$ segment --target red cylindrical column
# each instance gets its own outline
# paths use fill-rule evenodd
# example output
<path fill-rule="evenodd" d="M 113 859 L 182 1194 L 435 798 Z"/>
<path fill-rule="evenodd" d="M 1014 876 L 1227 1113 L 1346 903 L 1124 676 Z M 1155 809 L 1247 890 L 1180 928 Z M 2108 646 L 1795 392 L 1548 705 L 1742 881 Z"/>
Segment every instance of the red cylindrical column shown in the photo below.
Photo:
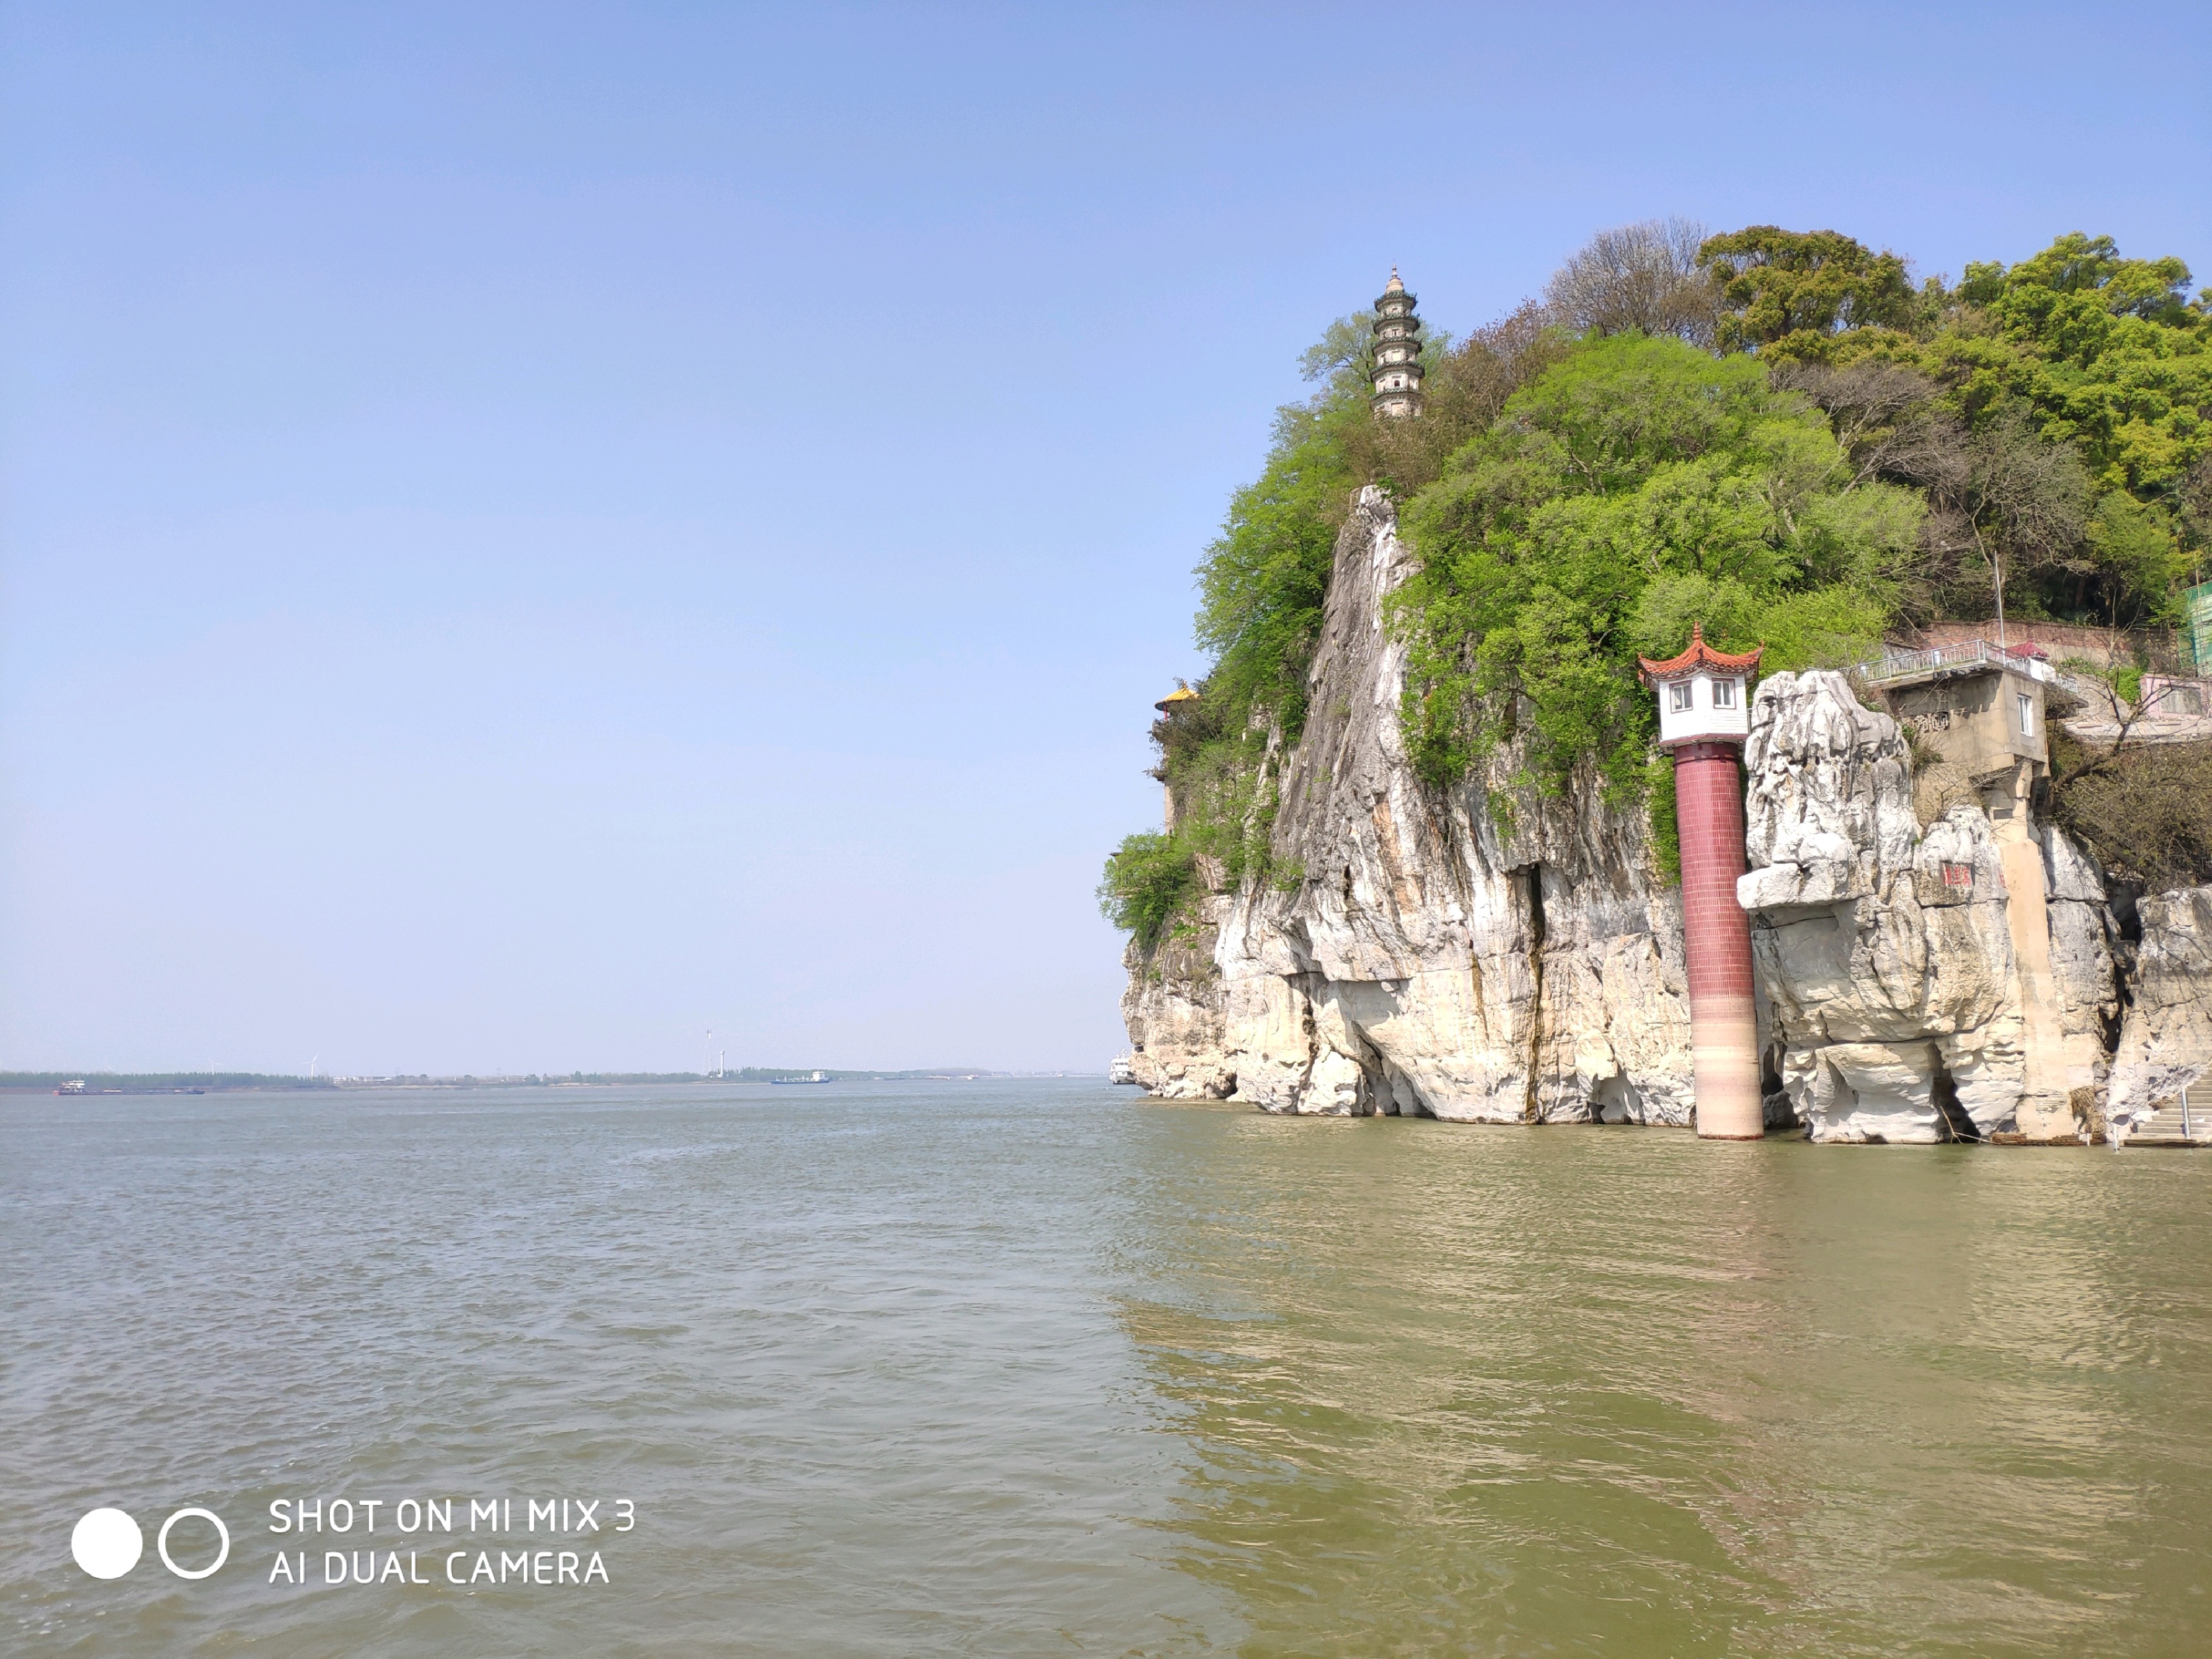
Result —
<path fill-rule="evenodd" d="M 1736 896 L 1736 879 L 1745 872 L 1745 835 L 1737 747 L 1727 741 L 1692 741 L 1674 750 L 1698 1128 L 1701 1138 L 1759 1139 L 1764 1132 L 1748 922 Z"/>

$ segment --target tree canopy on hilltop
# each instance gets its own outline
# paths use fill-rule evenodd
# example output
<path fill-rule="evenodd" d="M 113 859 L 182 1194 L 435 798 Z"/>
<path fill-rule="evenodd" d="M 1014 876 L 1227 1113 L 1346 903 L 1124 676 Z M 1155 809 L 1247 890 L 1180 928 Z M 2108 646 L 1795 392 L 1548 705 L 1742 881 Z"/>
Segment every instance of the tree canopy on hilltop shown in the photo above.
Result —
<path fill-rule="evenodd" d="M 1697 257 L 1717 287 L 1721 313 L 1716 338 L 1723 349 L 1769 346 L 1802 336 L 1823 336 L 1844 328 L 1906 324 L 1916 303 L 1904 261 L 1888 251 L 1875 254 L 1849 236 L 1832 231 L 1794 233 L 1773 226 L 1756 226 L 1706 240 Z"/>
<path fill-rule="evenodd" d="M 1756 226 L 1710 238 L 1678 220 L 1607 231 L 1568 260 L 1538 301 L 1458 341 L 1431 337 L 1420 418 L 1378 420 L 1369 411 L 1370 319 L 1340 319 L 1303 361 L 1314 394 L 1279 411 L 1273 446 L 1199 566 L 1198 640 L 1214 657 L 1199 708 L 1154 729 L 1186 809 L 1174 836 L 1137 838 L 1101 892 L 1110 913 L 1153 941 L 1203 889 L 1195 860 L 1212 858 L 1230 883 L 1267 870 L 1273 812 L 1272 755 L 1299 733 L 1338 534 L 1357 487 L 1379 483 L 1394 495 L 1421 567 L 1392 608 L 1411 653 L 1402 726 L 1421 776 L 1444 787 L 1510 737 L 1522 738 L 1528 783 L 1556 790 L 1588 764 L 1618 793 L 1664 780 L 1646 767 L 1651 717 L 1632 660 L 1681 649 L 1695 620 L 1723 647 L 1765 643 L 1770 668 L 1851 660 L 1896 625 L 2005 614 L 2123 627 L 2172 622 L 2185 584 L 2204 577 L 2212 532 L 2212 291 L 2186 298 L 2191 275 L 2180 259 L 2124 258 L 2111 238 L 2070 233 L 2018 264 L 1972 264 L 1957 286 L 1913 282 L 1905 259 L 1840 233 Z"/>
<path fill-rule="evenodd" d="M 2175 621 L 2181 587 L 2203 564 L 2212 527 L 2212 325 L 2204 300 L 2184 301 L 2191 273 L 2179 258 L 2124 259 L 2110 239 L 2075 233 L 2017 265 L 1972 264 L 1954 292 L 1931 289 L 1912 331 L 1879 325 L 1779 339 L 1765 355 L 1778 379 L 1803 387 L 1838 420 L 1859 424 L 1858 458 L 1880 475 L 1925 492 L 1930 504 L 1923 612 L 1977 619 L 1990 613 L 2000 583 L 2008 614 L 2119 627 Z M 1866 423 L 1863 393 L 1881 375 L 1887 417 Z"/>

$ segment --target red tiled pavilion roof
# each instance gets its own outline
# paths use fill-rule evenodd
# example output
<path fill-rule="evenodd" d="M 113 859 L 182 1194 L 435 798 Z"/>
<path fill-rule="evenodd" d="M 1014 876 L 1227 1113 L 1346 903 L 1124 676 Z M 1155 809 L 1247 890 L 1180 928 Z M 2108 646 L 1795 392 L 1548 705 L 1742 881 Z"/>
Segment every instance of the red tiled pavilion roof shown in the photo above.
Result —
<path fill-rule="evenodd" d="M 1657 661 L 1638 657 L 1643 676 L 1647 681 L 1674 678 L 1704 665 L 1725 672 L 1747 671 L 1755 667 L 1763 652 L 1763 646 L 1743 653 L 1728 653 L 1713 649 L 1704 641 L 1701 623 L 1693 625 L 1693 639 L 1688 648 L 1676 657 Z"/>

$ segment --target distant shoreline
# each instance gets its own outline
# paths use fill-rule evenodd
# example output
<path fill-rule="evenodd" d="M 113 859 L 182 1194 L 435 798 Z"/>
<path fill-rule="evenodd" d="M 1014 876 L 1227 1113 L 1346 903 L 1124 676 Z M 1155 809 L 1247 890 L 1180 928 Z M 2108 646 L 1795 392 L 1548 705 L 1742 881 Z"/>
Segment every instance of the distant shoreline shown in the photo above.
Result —
<path fill-rule="evenodd" d="M 104 1073 L 84 1072 L 0 1072 L 0 1094 L 51 1094 L 59 1092 L 72 1097 L 231 1092 L 345 1092 L 362 1090 L 473 1090 L 474 1088 L 592 1087 L 640 1085 L 764 1084 L 811 1079 L 822 1069 L 824 1082 L 977 1081 L 994 1079 L 1085 1077 L 1090 1071 L 1007 1072 L 983 1068 L 945 1067 L 901 1071 L 744 1067 L 721 1074 L 573 1073 L 566 1075 L 549 1074 L 435 1076 L 423 1073 L 362 1078 L 220 1073 Z"/>

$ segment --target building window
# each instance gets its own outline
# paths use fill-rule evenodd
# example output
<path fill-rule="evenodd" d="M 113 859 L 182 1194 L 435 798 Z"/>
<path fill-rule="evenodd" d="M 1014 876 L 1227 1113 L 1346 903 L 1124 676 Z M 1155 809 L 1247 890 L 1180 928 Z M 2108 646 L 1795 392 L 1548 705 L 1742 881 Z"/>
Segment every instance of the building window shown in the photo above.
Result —
<path fill-rule="evenodd" d="M 2017 696 L 2021 731 L 2022 737 L 2033 737 L 2034 733 L 2034 711 L 2033 700 L 2031 695 L 2023 693 Z"/>
<path fill-rule="evenodd" d="M 1692 684 L 1686 681 L 1673 683 L 1669 687 L 1670 712 L 1678 713 L 1686 712 L 1692 708 Z"/>
<path fill-rule="evenodd" d="M 1732 679 L 1717 679 L 1713 684 L 1713 708 L 1734 708 L 1736 705 L 1736 682 Z"/>

